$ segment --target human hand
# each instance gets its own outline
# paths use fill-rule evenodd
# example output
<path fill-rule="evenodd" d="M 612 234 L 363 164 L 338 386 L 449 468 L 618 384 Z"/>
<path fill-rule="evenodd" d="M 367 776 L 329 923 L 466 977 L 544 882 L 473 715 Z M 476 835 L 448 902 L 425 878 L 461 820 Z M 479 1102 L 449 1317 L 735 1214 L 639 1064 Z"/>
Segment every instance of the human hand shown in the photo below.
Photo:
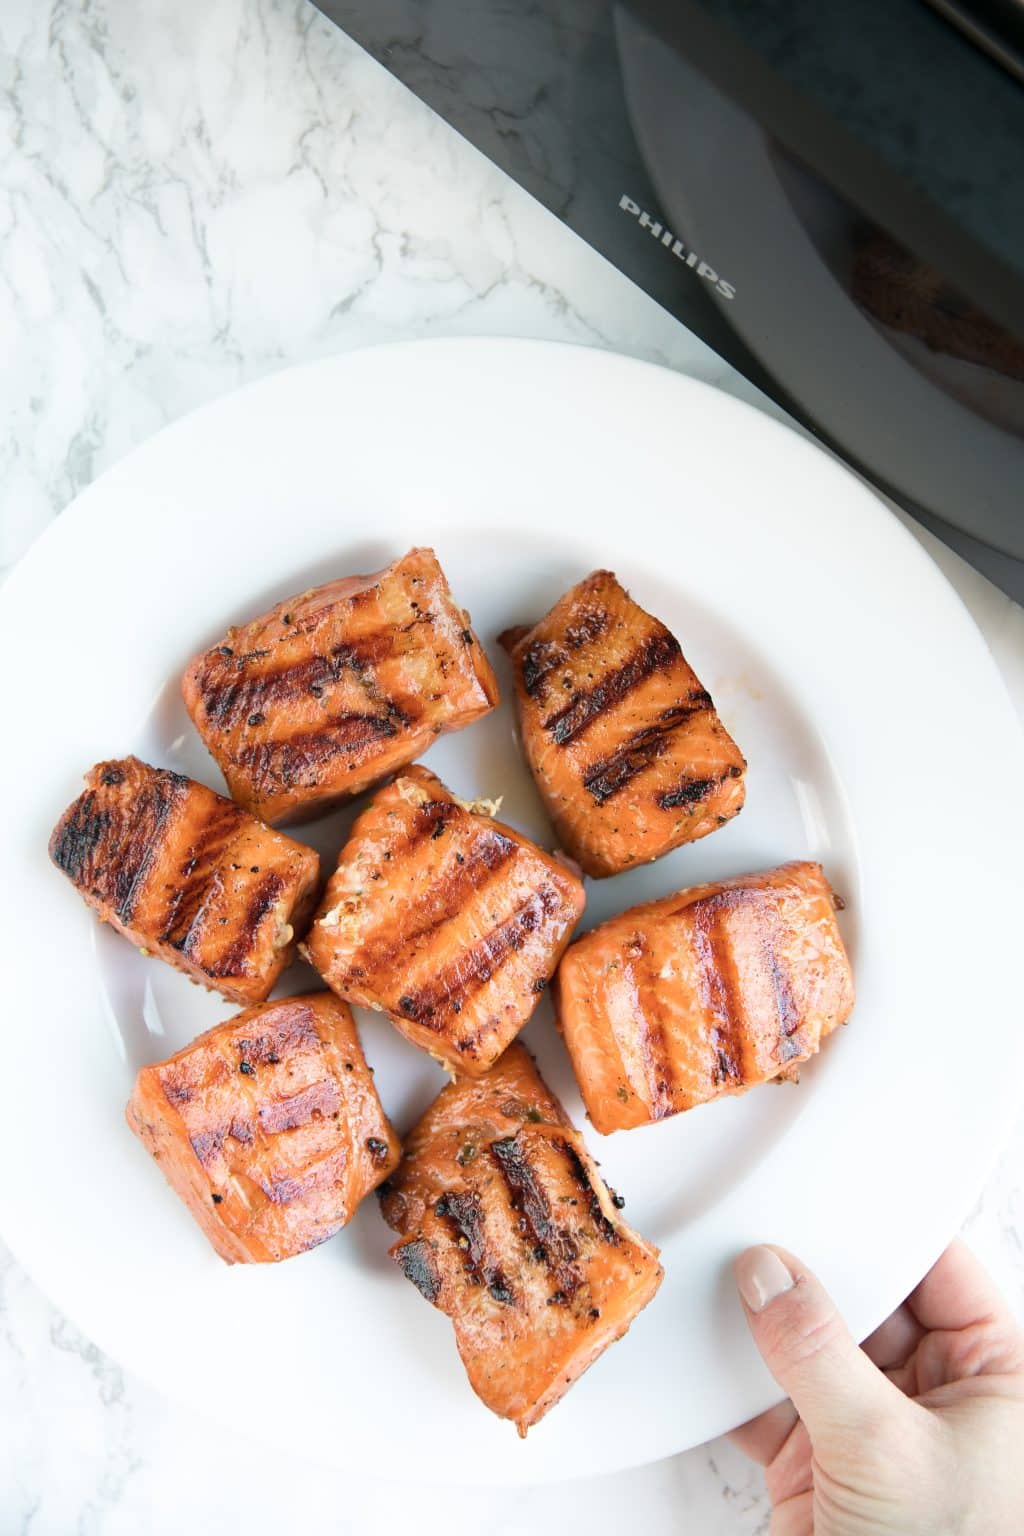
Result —
<path fill-rule="evenodd" d="M 736 1262 L 736 1277 L 753 1337 L 770 1371 L 791 1398 L 733 1432 L 731 1439 L 763 1466 L 773 1508 L 770 1536 L 1019 1536 L 1024 1530 L 1024 1335 L 982 1267 L 963 1244 L 956 1240 L 899 1309 L 859 1348 L 818 1280 L 786 1250 L 764 1247 L 748 1249 Z"/>

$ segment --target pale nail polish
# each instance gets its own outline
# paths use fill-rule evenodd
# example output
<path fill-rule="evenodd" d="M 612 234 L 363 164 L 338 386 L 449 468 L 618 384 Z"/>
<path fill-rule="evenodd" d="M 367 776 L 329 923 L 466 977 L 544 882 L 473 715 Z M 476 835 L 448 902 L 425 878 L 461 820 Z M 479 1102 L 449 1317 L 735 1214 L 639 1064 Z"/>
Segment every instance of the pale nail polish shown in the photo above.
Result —
<path fill-rule="evenodd" d="M 758 1246 L 745 1251 L 736 1262 L 735 1269 L 737 1284 L 744 1301 L 751 1311 L 760 1312 L 776 1298 L 792 1288 L 795 1283 L 793 1275 L 783 1261 L 772 1249 L 765 1246 Z"/>

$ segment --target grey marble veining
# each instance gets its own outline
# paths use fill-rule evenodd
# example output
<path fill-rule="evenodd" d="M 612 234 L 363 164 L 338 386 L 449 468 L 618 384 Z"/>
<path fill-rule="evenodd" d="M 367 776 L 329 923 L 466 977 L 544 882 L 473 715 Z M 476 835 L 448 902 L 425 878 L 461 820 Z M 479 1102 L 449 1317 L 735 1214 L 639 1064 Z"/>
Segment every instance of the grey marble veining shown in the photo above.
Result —
<path fill-rule="evenodd" d="M 0 462 L 1 564 L 9 564 L 82 486 L 165 422 L 203 401 L 285 364 L 406 335 L 510 332 L 617 347 L 719 380 L 730 370 L 596 255 L 562 234 L 556 222 L 302 0 L 231 3 L 73 4 L 10 0 L 0 15 L 3 127 L 0 152 L 0 332 L 8 365 L 4 387 L 8 425 Z"/>
<path fill-rule="evenodd" d="M 0 388 L 0 568 L 9 567 L 82 487 L 168 420 L 239 384 L 290 363 L 406 336 L 480 333 L 540 336 L 614 348 L 675 366 L 763 404 L 756 391 L 585 246 L 300 0 L 55 0 L 8 0 L 0 10 Z M 240 1433 L 230 1436 L 175 1408 L 109 1360 L 53 1310 L 6 1251 L 0 1269 L 0 1536 L 166 1536 L 243 1528 L 253 1536 L 308 1526 L 345 1534 L 396 1529 L 411 1496 L 406 1490 L 367 1485 L 263 1451 Z M 485 1522 L 493 1536 L 515 1536 L 564 1523 L 600 1536 L 629 1527 L 710 1536 L 754 1536 L 768 1528 L 760 1475 L 722 1441 L 648 1468 L 562 1489 L 494 1494 Z M 1024 1313 L 1024 1126 L 1019 1124 L 967 1227 L 972 1241 Z M 1024 628 L 1021 611 L 934 542 L 927 541 L 977 617 L 1024 711 Z M 419 1527 L 456 1536 L 481 1529 L 482 1500 L 465 1509 L 454 1491 L 415 1494 Z"/>

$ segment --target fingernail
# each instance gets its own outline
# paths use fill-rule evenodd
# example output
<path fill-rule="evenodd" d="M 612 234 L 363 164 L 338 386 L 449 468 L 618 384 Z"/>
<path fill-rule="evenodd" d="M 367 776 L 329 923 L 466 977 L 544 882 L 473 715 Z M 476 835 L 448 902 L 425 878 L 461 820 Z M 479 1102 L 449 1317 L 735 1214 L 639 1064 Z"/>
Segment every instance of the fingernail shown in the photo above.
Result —
<path fill-rule="evenodd" d="M 759 1312 L 780 1295 L 793 1288 L 795 1281 L 789 1269 L 775 1251 L 766 1246 L 757 1246 L 745 1251 L 736 1262 L 735 1269 L 737 1284 L 744 1302 L 752 1312 Z"/>

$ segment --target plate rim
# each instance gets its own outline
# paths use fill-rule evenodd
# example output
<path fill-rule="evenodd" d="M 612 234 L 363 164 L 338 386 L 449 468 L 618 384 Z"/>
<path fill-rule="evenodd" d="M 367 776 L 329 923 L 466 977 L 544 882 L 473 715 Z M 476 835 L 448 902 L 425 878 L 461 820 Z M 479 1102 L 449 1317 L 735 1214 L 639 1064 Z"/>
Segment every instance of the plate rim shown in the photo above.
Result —
<path fill-rule="evenodd" d="M 355 367 L 368 355 L 386 353 L 395 358 L 410 351 L 461 354 L 516 351 L 521 355 L 584 354 L 596 365 L 615 372 L 624 366 L 663 376 L 673 388 L 685 388 L 714 403 L 711 408 L 733 414 L 772 436 L 777 433 L 799 440 L 808 453 L 824 451 L 801 431 L 706 383 L 653 363 L 590 346 L 515 338 L 471 337 L 388 342 L 281 369 L 198 406 L 142 442 L 83 491 L 49 525 L 13 569 L 0 595 L 0 628 L 23 583 L 32 581 L 37 567 L 46 563 L 52 547 L 59 547 L 70 517 L 80 520 L 90 515 L 92 502 L 101 499 L 106 489 L 131 470 L 157 444 L 189 430 L 196 421 L 231 403 L 236 407 L 254 394 L 277 387 L 283 379 Z M 858 518 L 868 517 L 867 503 L 874 503 L 875 527 L 890 539 L 897 528 L 896 542 L 917 562 L 919 573 L 946 605 L 951 598 L 986 653 L 990 683 L 995 683 L 1005 705 L 1006 717 L 1020 752 L 1021 733 L 1003 677 L 960 594 L 949 583 L 925 549 L 862 480 L 830 453 L 825 454 L 835 470 L 861 487 Z M 985 1172 L 991 1168 L 1016 1107 L 1007 1094 L 998 1133 L 990 1138 Z M 84 1327 L 62 1296 L 54 1303 L 85 1333 L 118 1359 L 92 1327 Z M 48 1297 L 55 1293 L 49 1284 L 37 1279 L 32 1260 L 26 1261 L 16 1241 L 10 1245 L 21 1266 Z M 0 1189 L 0 1215 L 4 1232 L 9 1230 L 10 1193 Z M 560 1481 L 559 1477 L 535 1476 L 515 1478 L 511 1481 Z M 150 1378 L 158 1391 L 173 1396 L 164 1384 Z M 486 1486 L 511 1486 L 485 1478 Z M 195 1404 L 182 1397 L 183 1404 L 196 1412 Z M 132 1363 L 125 1368 L 147 1377 Z M 646 1463 L 633 1459 L 623 1465 L 638 1466 Z M 961 1218 L 971 1204 L 969 1199 L 958 1214 Z M 664 1453 L 658 1450 L 649 1460 L 659 1460 Z"/>

